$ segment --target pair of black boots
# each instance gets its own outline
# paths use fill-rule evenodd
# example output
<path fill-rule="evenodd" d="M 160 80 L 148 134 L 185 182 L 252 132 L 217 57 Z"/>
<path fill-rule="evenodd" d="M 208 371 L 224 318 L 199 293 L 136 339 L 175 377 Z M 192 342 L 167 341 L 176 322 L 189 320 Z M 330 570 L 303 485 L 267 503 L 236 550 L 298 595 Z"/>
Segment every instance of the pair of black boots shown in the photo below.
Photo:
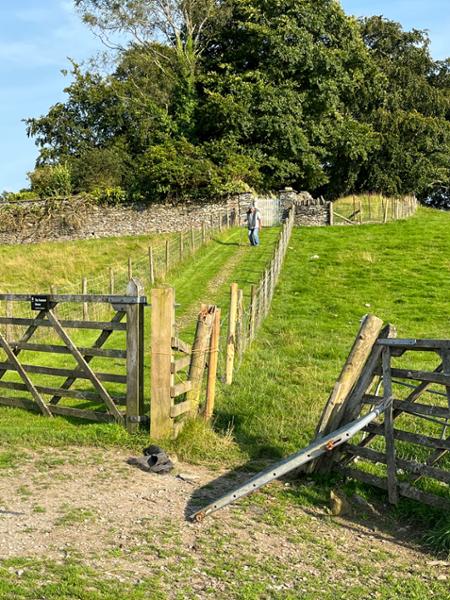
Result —
<path fill-rule="evenodd" d="M 146 471 L 161 474 L 165 474 L 170 472 L 174 466 L 170 458 L 164 450 L 158 446 L 154 445 L 151 445 L 143 449 L 144 457 L 131 457 L 127 460 L 128 464 L 133 464 Z"/>

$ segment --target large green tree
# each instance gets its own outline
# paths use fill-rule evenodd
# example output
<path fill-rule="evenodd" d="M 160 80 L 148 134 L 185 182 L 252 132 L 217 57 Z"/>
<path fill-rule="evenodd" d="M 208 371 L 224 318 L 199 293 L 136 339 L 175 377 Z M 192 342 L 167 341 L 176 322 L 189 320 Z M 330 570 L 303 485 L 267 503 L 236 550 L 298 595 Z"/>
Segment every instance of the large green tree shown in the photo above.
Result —
<path fill-rule="evenodd" d="M 357 185 L 360 189 L 378 190 L 387 193 L 417 193 L 420 198 L 427 198 L 448 183 L 450 174 L 450 82 L 447 62 L 434 61 L 430 55 L 428 34 L 422 30 L 404 31 L 399 24 L 380 17 L 373 17 L 360 22 L 362 35 L 370 54 L 384 78 L 384 82 L 369 112 L 360 116 L 372 126 L 379 140 L 363 166 Z"/>
<path fill-rule="evenodd" d="M 75 190 L 89 190 L 99 186 L 121 186 L 137 196 L 154 199 L 214 196 L 250 188 L 269 189 L 291 185 L 333 198 L 344 192 L 368 190 L 396 193 L 415 192 L 422 198 L 446 196 L 450 175 L 450 63 L 434 61 L 430 54 L 428 36 L 420 31 L 404 32 L 399 24 L 377 17 L 360 21 L 347 17 L 336 0 L 131 0 L 75 0 L 84 20 L 111 43 L 116 38 L 115 64 L 110 74 L 73 64 L 65 102 L 54 105 L 44 117 L 27 119 L 28 132 L 40 147 L 39 164 L 65 163 L 70 168 Z"/>

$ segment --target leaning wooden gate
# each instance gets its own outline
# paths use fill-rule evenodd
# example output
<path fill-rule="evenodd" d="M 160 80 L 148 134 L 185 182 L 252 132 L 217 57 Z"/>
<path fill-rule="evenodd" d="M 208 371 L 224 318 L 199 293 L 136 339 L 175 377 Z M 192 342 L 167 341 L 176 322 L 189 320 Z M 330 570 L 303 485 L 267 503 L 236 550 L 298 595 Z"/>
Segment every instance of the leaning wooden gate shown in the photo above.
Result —
<path fill-rule="evenodd" d="M 362 347 L 366 340 L 364 353 L 359 356 L 353 350 L 325 409 L 317 432 L 319 437 L 348 424 L 380 405 L 387 406 L 380 418 L 366 425 L 359 436 L 335 450 L 330 446 L 330 456 L 317 463 L 318 469 L 332 466 L 348 477 L 387 490 L 390 503 L 396 504 L 401 496 L 419 501 L 438 508 L 450 509 L 450 340 L 416 339 L 396 339 L 393 327 L 387 326 L 377 335 L 382 323 L 379 319 L 371 333 L 372 337 L 369 344 L 367 321 L 362 326 L 354 347 Z M 339 396 L 344 387 L 347 392 Z"/>
<path fill-rule="evenodd" d="M 139 281 L 131 279 L 126 295 L 62 295 L 0 294 L 0 300 L 6 307 L 6 316 L 0 316 L 0 353 L 3 357 L 0 367 L 0 390 L 7 391 L 0 398 L 0 405 L 36 410 L 49 417 L 60 415 L 102 422 L 114 422 L 125 425 L 130 432 L 135 431 L 141 422 L 149 419 L 144 414 L 143 356 L 144 338 L 144 308 L 146 301 Z M 95 313 L 97 320 L 88 319 L 90 313 Z"/>

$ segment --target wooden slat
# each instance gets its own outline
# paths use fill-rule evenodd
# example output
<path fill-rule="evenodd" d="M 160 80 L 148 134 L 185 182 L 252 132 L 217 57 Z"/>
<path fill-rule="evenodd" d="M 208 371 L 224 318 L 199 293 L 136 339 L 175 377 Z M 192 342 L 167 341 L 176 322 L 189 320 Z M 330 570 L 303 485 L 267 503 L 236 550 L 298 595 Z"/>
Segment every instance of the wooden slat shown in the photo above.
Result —
<path fill-rule="evenodd" d="M 398 486 L 400 494 L 405 497 L 416 500 L 439 509 L 443 509 L 450 510 L 450 501 L 443 497 L 437 496 L 423 492 L 404 482 L 399 482 Z M 384 490 L 387 490 L 387 479 L 373 475 L 359 470 L 346 467 L 337 466 L 338 470 L 344 475 L 370 485 L 378 487 Z"/>
<path fill-rule="evenodd" d="M 431 383 L 442 384 L 440 385 L 450 386 L 450 375 L 447 375 L 441 372 L 434 371 L 434 372 L 418 370 L 402 369 L 396 368 L 392 368 L 391 371 L 392 376 L 401 379 L 408 379 Z M 381 375 L 381 369 L 377 369 L 376 373 Z"/>
<path fill-rule="evenodd" d="M 89 329 L 110 331 L 108 330 L 126 331 L 126 324 L 124 323 L 105 322 L 95 321 L 73 320 L 62 320 L 60 323 L 62 327 L 70 329 Z M 0 324 L 10 324 L 20 326 L 31 326 L 52 328 L 52 324 L 47 320 L 43 319 L 21 318 L 14 318 L 0 317 Z"/>
<path fill-rule="evenodd" d="M 93 344 L 93 349 L 101 349 L 101 348 L 111 336 L 114 332 L 111 330 L 103 330 L 97 338 Z M 64 389 L 69 389 L 73 385 L 76 380 L 76 377 L 69 376 L 64 382 L 61 386 Z M 125 316 L 126 312 L 119 310 L 113 317 L 111 321 L 115 323 L 120 323 Z M 83 354 L 83 349 L 79 348 L 79 350 L 83 356 L 83 357 L 88 365 L 93 359 L 95 355 L 91 353 L 87 354 Z M 54 405 L 58 403 L 62 396 L 55 396 L 50 400 L 50 404 Z M 65 349 L 71 354 L 72 354 L 68 348 Z"/>
<path fill-rule="evenodd" d="M 25 371 L 30 373 L 41 374 L 58 377 L 70 377 L 76 379 L 90 379 L 83 371 L 35 365 L 22 364 L 22 367 Z M 125 384 L 127 381 L 127 377 L 123 375 L 110 374 L 106 373 L 95 373 L 99 380 L 102 381 Z M 10 362 L 0 362 L 0 369 L 17 372 L 17 370 L 14 364 Z"/>
<path fill-rule="evenodd" d="M 171 408 L 170 415 L 173 419 L 187 412 L 191 411 L 192 407 L 192 405 L 191 401 L 187 400 L 188 401 L 185 401 L 175 405 Z"/>
<path fill-rule="evenodd" d="M 94 387 L 95 387 L 105 403 L 110 413 L 113 414 L 118 422 L 123 424 L 123 416 L 115 405 L 111 397 L 100 381 L 98 379 L 67 333 L 64 331 L 63 327 L 50 309 L 47 313 L 48 317 L 56 331 L 62 340 L 71 351 L 75 359 L 78 363 L 83 371 L 88 375 Z M 115 324 L 120 326 L 120 323 Z"/>
<path fill-rule="evenodd" d="M 179 338 L 175 337 L 172 337 L 171 343 L 172 349 L 177 350 L 186 354 L 190 354 L 192 351 L 192 346 Z"/>
<path fill-rule="evenodd" d="M 433 416 L 441 418 L 445 418 L 448 417 L 448 409 L 443 407 L 415 403 L 399 400 L 394 400 L 393 405 L 395 409 L 405 413 L 420 416 Z M 363 403 L 372 405 L 377 404 L 383 399 L 378 396 L 366 395 L 363 398 Z"/>
<path fill-rule="evenodd" d="M 394 429 L 394 438 L 398 440 L 437 449 L 450 450 L 450 440 L 444 439 L 434 438 L 424 435 L 409 432 L 397 429 Z M 363 430 L 378 435 L 384 436 L 384 428 L 381 426 L 373 424 L 369 424 Z"/>
<path fill-rule="evenodd" d="M 176 397 L 181 395 L 191 390 L 192 388 L 192 382 L 189 380 L 182 382 L 175 385 L 170 388 L 171 397 Z"/>
<path fill-rule="evenodd" d="M 20 339 L 20 343 L 25 343 L 29 341 L 36 331 L 38 327 L 33 324 L 28 327 Z M 46 311 L 40 311 L 37 315 L 37 319 L 45 318 L 46 314 Z M 13 349 L 15 356 L 19 355 L 21 351 L 20 349 Z M 0 380 L 6 372 L 7 371 L 0 371 Z"/>
<path fill-rule="evenodd" d="M 101 403 L 102 400 L 99 394 L 89 391 L 79 390 L 66 390 L 52 386 L 34 385 L 36 389 L 39 393 L 47 395 L 58 394 L 62 397 L 92 401 Z M 27 386 L 23 383 L 4 381 L 0 381 L 0 388 L 21 391 L 28 391 Z M 113 398 L 116 403 L 121 404 L 126 404 L 126 396 L 114 396 Z"/>
<path fill-rule="evenodd" d="M 95 411 L 71 407 L 55 406 L 49 406 L 49 409 L 53 415 L 74 417 L 104 423 L 111 423 L 115 422 L 114 417 L 108 413 L 102 413 Z M 14 398 L 0 397 L 0 405 L 15 408 L 19 408 L 34 411 L 39 411 L 38 407 L 34 402 L 24 398 Z"/>
<path fill-rule="evenodd" d="M 429 351 L 434 351 L 444 349 L 450 349 L 450 340 L 420 339 L 403 339 L 399 338 L 395 339 L 381 339 L 377 340 L 377 344 L 394 348 L 401 348 L 406 350 Z"/>
<path fill-rule="evenodd" d="M 0 344 L 6 354 L 9 361 L 13 363 L 15 369 L 18 373 L 23 381 L 27 389 L 31 394 L 43 414 L 50 417 L 52 415 L 44 401 L 24 370 L 13 351 L 6 340 L 0 332 Z"/>
<path fill-rule="evenodd" d="M 174 374 L 184 369 L 190 365 L 191 358 L 190 354 L 185 356 L 179 359 L 175 360 L 171 363 L 171 372 Z"/>
<path fill-rule="evenodd" d="M 396 457 L 393 428 L 392 384 L 391 377 L 391 357 L 389 347 L 384 347 L 382 355 L 383 383 L 383 399 L 386 406 L 384 413 L 384 433 L 386 449 L 387 469 L 388 492 L 389 502 L 392 504 L 398 504 L 398 486 L 396 470 Z"/>
<path fill-rule="evenodd" d="M 398 468 L 400 468 L 411 473 L 432 478 L 445 483 L 450 484 L 450 472 L 410 460 L 401 459 L 397 457 L 396 461 Z M 386 464 L 386 456 L 384 453 L 376 451 L 370 448 L 364 448 L 354 445 L 347 444 L 345 447 L 345 451 L 355 456 L 358 456 L 376 463 Z"/>
<path fill-rule="evenodd" d="M 132 304 L 147 304 L 146 296 L 136 297 L 125 295 L 117 295 L 73 294 L 43 294 L 52 303 L 94 303 L 117 304 L 129 305 Z M 0 301 L 31 302 L 32 296 L 40 295 L 41 297 L 42 294 L 8 294 L 0 294 Z"/>
<path fill-rule="evenodd" d="M 71 354 L 69 350 L 65 346 L 48 344 L 38 344 L 18 342 L 11 344 L 13 350 L 19 350 L 45 353 L 66 354 L 64 355 Z M 125 359 L 126 357 L 126 350 L 95 348 L 96 347 L 89 348 L 79 347 L 80 352 L 86 357 L 99 357 Z"/>
<path fill-rule="evenodd" d="M 411 392 L 403 402 L 410 403 L 415 403 L 418 398 L 425 393 L 428 388 L 430 387 L 431 383 L 427 382 L 422 382 Z M 372 441 L 376 434 L 369 434 L 360 442 L 359 446 L 364 447 Z M 394 420 L 403 413 L 398 409 L 394 411 L 393 416 Z M 442 363 L 435 369 L 434 373 L 438 373 L 442 371 Z"/>

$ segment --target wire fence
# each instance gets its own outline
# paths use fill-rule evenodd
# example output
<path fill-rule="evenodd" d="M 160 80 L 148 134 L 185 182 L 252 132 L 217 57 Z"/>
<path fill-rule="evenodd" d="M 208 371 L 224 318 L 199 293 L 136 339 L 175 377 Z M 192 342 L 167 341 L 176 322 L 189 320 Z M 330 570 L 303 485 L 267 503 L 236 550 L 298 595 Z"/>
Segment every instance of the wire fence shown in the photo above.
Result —
<path fill-rule="evenodd" d="M 384 223 L 408 218 L 416 212 L 418 205 L 418 201 L 414 196 L 394 197 L 388 197 L 378 194 L 364 194 L 344 197 L 333 202 L 330 208 L 331 214 L 331 224 L 338 225 L 348 225 L 374 223 Z"/>
<path fill-rule="evenodd" d="M 235 226 L 239 221 L 240 217 L 234 209 L 220 211 L 214 219 L 202 222 L 199 226 L 168 236 L 162 236 L 149 244 L 147 251 L 140 256 L 125 256 L 123 262 L 112 265 L 102 273 L 93 275 L 87 273 L 77 281 L 72 281 L 62 285 L 51 285 L 49 290 L 27 290 L 28 293 L 51 296 L 64 294 L 103 295 L 126 295 L 129 281 L 133 278 L 137 278 L 146 291 L 154 286 L 165 282 L 170 273 L 185 261 L 189 260 L 217 234 Z M 66 303 L 58 303 L 57 311 L 61 319 L 95 320 L 99 321 L 108 319 L 112 313 L 111 305 L 107 303 Z M 36 317 L 29 302 L 17 302 L 5 301 L 0 303 L 0 315 L 11 319 Z M 0 331 L 10 343 L 21 339 L 27 327 L 12 323 L 1 323 Z M 52 331 L 39 328 L 33 335 L 34 339 L 50 341 L 55 336 Z M 17 290 L 0 289 L 0 293 L 9 293 Z"/>

